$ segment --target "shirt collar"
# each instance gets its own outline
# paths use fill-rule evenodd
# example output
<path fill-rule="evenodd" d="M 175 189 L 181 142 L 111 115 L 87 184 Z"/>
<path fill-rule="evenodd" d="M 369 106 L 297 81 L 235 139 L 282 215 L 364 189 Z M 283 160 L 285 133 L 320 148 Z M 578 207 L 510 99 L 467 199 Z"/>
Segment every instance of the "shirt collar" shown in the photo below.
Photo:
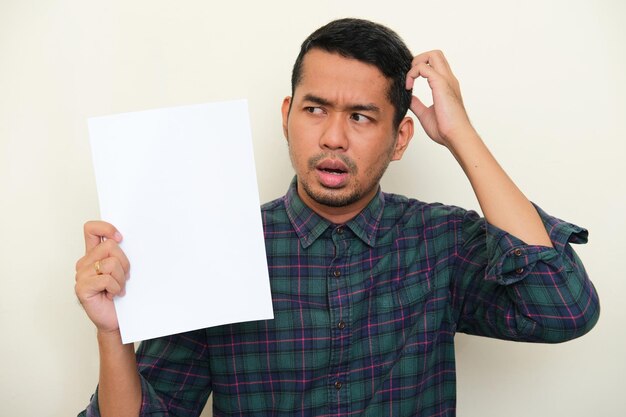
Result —
<path fill-rule="evenodd" d="M 284 198 L 285 205 L 287 214 L 294 229 L 299 238 L 303 248 L 307 248 L 331 226 L 331 222 L 325 219 L 316 213 L 303 202 L 298 195 L 297 188 L 297 178 L 294 177 Z M 345 225 L 358 237 L 365 243 L 370 246 L 374 247 L 379 224 L 383 213 L 384 205 L 384 195 L 379 189 L 378 193 L 362 211 L 354 218 L 348 221 Z"/>

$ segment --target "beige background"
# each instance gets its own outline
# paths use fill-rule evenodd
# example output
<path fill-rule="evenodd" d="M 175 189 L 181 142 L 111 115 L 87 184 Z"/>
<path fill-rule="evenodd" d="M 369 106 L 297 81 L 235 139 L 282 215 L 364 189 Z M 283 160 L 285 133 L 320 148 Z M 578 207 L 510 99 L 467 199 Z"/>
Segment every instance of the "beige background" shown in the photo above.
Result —
<path fill-rule="evenodd" d="M 85 406 L 96 384 L 98 364 L 94 329 L 82 312 L 73 294 L 74 262 L 82 255 L 82 222 L 99 216 L 86 124 L 88 116 L 244 97 L 249 98 L 261 200 L 266 201 L 284 193 L 292 174 L 280 128 L 279 105 L 288 92 L 291 66 L 303 38 L 329 19 L 347 16 L 365 17 L 387 24 L 398 31 L 415 53 L 435 48 L 444 49 L 461 82 L 470 117 L 494 153 L 527 195 L 549 212 L 590 229 L 590 243 L 578 249 L 601 295 L 603 311 L 599 324 L 586 338 L 555 346 L 509 343 L 459 335 L 458 339 L 458 416 L 626 416 L 625 382 L 626 366 L 624 248 L 626 196 L 624 167 L 626 128 L 626 51 L 625 6 L 623 1 L 440 1 L 244 2 L 186 1 L 0 0 L 0 393 L 0 416 L 72 416 Z M 420 198 L 477 208 L 472 192 L 453 158 L 419 131 L 403 161 L 394 164 L 384 180 L 384 189 Z"/>

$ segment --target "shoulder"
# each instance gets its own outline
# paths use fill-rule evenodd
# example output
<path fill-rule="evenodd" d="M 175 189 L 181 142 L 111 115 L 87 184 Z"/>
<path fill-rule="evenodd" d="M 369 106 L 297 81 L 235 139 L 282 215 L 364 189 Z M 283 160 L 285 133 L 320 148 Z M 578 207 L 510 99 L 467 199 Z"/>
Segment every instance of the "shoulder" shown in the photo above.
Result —
<path fill-rule="evenodd" d="M 285 208 L 285 202 L 284 204 L 285 195 L 280 197 L 266 203 L 262 204 L 260 208 L 262 213 L 270 213 L 279 210 L 284 210 Z"/>
<path fill-rule="evenodd" d="M 474 219 L 478 220 L 481 217 L 474 211 L 465 209 L 457 206 L 444 204 L 437 202 L 425 202 L 402 195 L 390 193 L 383 193 L 385 204 L 385 208 L 383 218 L 394 218 L 402 220 L 405 222 L 414 222 L 426 225 L 428 224 L 452 221 L 460 221 Z"/>
<path fill-rule="evenodd" d="M 263 227 L 266 233 L 266 238 L 268 232 L 275 231 L 287 231 L 293 229 L 286 210 L 285 195 L 274 200 L 262 204 L 260 208 Z"/>

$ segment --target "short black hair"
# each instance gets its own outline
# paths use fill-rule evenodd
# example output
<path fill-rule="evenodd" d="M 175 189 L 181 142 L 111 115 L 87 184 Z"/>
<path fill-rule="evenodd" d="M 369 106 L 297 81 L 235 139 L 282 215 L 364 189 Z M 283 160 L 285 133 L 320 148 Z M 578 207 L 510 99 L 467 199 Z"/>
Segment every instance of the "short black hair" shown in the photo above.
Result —
<path fill-rule="evenodd" d="M 293 96 L 296 88 L 301 80 L 303 60 L 307 52 L 315 48 L 367 63 L 375 66 L 391 81 L 388 97 L 395 110 L 393 126 L 397 127 L 406 114 L 411 102 L 412 92 L 405 88 L 406 74 L 410 70 L 413 56 L 401 38 L 392 30 L 382 25 L 366 20 L 350 18 L 345 18 L 333 21 L 321 27 L 314 32 L 302 43 L 300 51 L 293 68 L 291 82 Z"/>

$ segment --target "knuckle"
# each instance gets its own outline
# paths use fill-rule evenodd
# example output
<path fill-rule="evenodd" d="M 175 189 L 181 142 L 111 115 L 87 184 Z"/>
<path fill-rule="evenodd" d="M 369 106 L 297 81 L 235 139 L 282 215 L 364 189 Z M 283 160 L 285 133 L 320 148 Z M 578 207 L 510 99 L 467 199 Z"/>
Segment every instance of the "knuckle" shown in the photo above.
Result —
<path fill-rule="evenodd" d="M 100 244 L 105 248 L 108 250 L 112 250 L 116 248 L 118 245 L 116 241 L 112 239 L 106 239 Z"/>
<path fill-rule="evenodd" d="M 83 300 L 82 291 L 82 287 L 84 287 L 80 284 L 82 283 L 76 282 L 74 286 L 74 292 L 78 299 L 81 303 L 81 305 Z"/>
<path fill-rule="evenodd" d="M 104 234 L 108 235 L 114 233 L 115 229 L 112 224 L 99 220 L 91 220 L 84 223 L 83 229 L 86 234 L 95 234 L 96 231 L 99 234 Z"/>
<path fill-rule="evenodd" d="M 110 267 L 107 271 L 115 278 L 117 279 L 119 277 L 123 276 L 123 269 L 118 259 L 112 259 L 111 262 Z"/>
<path fill-rule="evenodd" d="M 105 258 L 98 261 L 100 262 L 99 267 L 100 274 L 97 275 L 107 275 L 110 270 L 110 263 L 109 259 L 111 258 Z M 94 269 L 95 271 L 95 266 Z"/>
<path fill-rule="evenodd" d="M 75 274 L 75 282 L 78 283 L 84 282 L 88 277 L 89 275 L 88 270 L 86 270 L 83 268 L 79 269 L 78 269 Z"/>
<path fill-rule="evenodd" d="M 119 274 L 117 275 L 124 276 L 125 274 L 125 269 L 123 264 L 119 262 L 117 262 L 115 266 L 115 271 Z"/>
<path fill-rule="evenodd" d="M 128 273 L 130 270 L 131 264 L 130 266 L 130 262 L 125 256 L 123 259 L 122 266 L 125 273 Z"/>
<path fill-rule="evenodd" d="M 116 255 L 113 255 L 106 259 L 109 267 L 108 267 L 107 271 L 111 271 L 122 270 L 124 269 L 123 259 L 122 259 Z"/>
<path fill-rule="evenodd" d="M 75 270 L 77 273 L 81 270 L 87 267 L 87 266 L 90 262 L 90 261 L 87 255 L 86 255 L 77 260 L 77 261 L 75 265 Z"/>
<path fill-rule="evenodd" d="M 84 258 L 85 257 L 81 258 L 75 263 L 75 271 L 78 272 L 78 270 L 82 269 L 82 266 L 84 262 Z"/>
<path fill-rule="evenodd" d="M 85 232 L 89 232 L 96 228 L 99 223 L 99 222 L 94 220 L 90 220 L 90 221 L 85 222 L 83 228 Z"/>
<path fill-rule="evenodd" d="M 121 290 L 121 286 L 119 282 L 111 275 L 108 275 L 107 281 L 107 285 L 106 287 L 108 292 L 110 292 L 116 294 Z"/>

